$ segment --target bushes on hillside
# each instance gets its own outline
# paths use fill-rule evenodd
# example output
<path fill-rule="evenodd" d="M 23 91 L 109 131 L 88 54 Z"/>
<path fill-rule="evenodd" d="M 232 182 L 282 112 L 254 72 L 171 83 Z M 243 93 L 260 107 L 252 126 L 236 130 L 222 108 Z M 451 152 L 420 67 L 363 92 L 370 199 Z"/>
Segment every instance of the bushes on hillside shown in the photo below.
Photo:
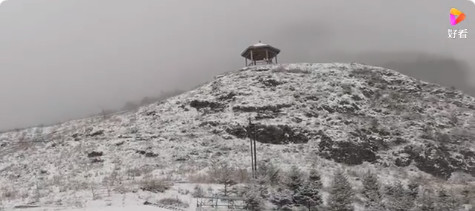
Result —
<path fill-rule="evenodd" d="M 177 198 L 163 198 L 158 201 L 158 204 L 170 207 L 175 207 L 188 208 L 189 206 L 189 204 L 184 202 Z"/>
<path fill-rule="evenodd" d="M 162 179 L 155 178 L 148 176 L 150 177 L 145 177 L 143 181 L 142 181 L 140 185 L 140 189 L 144 191 L 147 191 L 155 193 L 162 193 L 169 189 L 172 185 L 173 184 L 169 182 Z"/>

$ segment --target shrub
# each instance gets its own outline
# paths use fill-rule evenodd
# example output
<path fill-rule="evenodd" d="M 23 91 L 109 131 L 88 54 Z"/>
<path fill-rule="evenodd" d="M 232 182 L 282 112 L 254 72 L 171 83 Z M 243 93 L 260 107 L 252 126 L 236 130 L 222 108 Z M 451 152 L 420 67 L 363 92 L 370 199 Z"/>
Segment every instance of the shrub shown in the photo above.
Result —
<path fill-rule="evenodd" d="M 152 169 L 151 166 L 143 166 L 139 168 L 132 168 L 127 170 L 126 172 L 127 176 L 132 177 L 137 177 L 141 176 L 145 174 L 148 174 L 153 171 L 153 167 Z"/>
<path fill-rule="evenodd" d="M 435 200 L 436 198 L 432 190 L 428 189 L 422 189 L 418 194 L 417 199 L 416 199 L 414 208 L 415 210 L 426 211 L 431 211 L 435 210 Z"/>
<path fill-rule="evenodd" d="M 285 184 L 289 190 L 293 191 L 294 193 L 303 185 L 304 181 L 303 174 L 297 166 L 292 166 L 288 175 L 286 179 Z"/>
<path fill-rule="evenodd" d="M 177 198 L 164 198 L 158 201 L 159 204 L 167 206 L 172 206 L 177 207 L 188 208 L 189 206 L 189 204 L 184 202 Z"/>
<path fill-rule="evenodd" d="M 287 70 L 287 72 L 292 73 L 299 73 L 308 74 L 311 72 L 307 70 L 303 70 L 298 68 L 293 68 L 295 69 L 291 69 Z"/>
<path fill-rule="evenodd" d="M 442 187 L 439 191 L 438 189 L 437 198 L 437 202 L 436 204 L 438 209 L 441 210 L 457 210 L 460 206 L 459 202 L 457 200 L 454 196 L 454 194 L 449 192 L 443 188 Z"/>
<path fill-rule="evenodd" d="M 198 185 L 196 187 L 195 185 L 194 192 L 193 191 L 192 196 L 196 198 L 202 197 L 206 194 L 205 193 L 202 187 Z"/>
<path fill-rule="evenodd" d="M 244 199 L 245 205 L 247 210 L 254 211 L 258 211 L 263 209 L 264 205 L 264 201 L 260 194 L 259 193 L 259 188 L 255 186 L 254 187 L 250 186 L 252 187 L 248 187 L 248 191 L 244 194 Z"/>
<path fill-rule="evenodd" d="M 141 184 L 141 190 L 156 193 L 160 192 L 162 193 L 169 189 L 172 185 L 170 182 L 165 181 L 161 179 L 151 178 L 147 178 L 143 180 Z"/>
<path fill-rule="evenodd" d="M 311 72 L 307 70 L 305 70 L 298 68 L 287 69 L 282 66 L 279 66 L 275 68 L 270 71 L 278 73 L 280 72 L 297 73 L 309 74 Z"/>
<path fill-rule="evenodd" d="M 281 176 L 281 169 L 271 163 L 267 162 L 261 162 L 257 165 L 259 165 L 258 171 L 257 173 L 259 177 L 264 177 L 270 185 L 274 186 L 278 185 L 281 181 L 280 175 Z"/>
<path fill-rule="evenodd" d="M 17 197 L 18 193 L 18 191 L 8 188 L 1 188 L 3 189 L 2 193 L 1 198 L 6 199 L 10 199 L 8 200 L 15 199 Z"/>

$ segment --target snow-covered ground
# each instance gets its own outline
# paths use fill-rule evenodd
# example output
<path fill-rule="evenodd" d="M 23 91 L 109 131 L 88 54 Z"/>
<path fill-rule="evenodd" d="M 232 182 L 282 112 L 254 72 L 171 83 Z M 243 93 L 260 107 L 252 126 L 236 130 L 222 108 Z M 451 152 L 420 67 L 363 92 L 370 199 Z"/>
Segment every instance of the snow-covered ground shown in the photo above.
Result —
<path fill-rule="evenodd" d="M 58 207 L 86 206 L 92 209 L 138 209 L 145 200 L 140 188 L 144 181 L 158 179 L 170 181 L 205 182 L 210 165 L 223 160 L 244 171 L 249 171 L 248 140 L 241 133 L 250 116 L 264 131 L 257 146 L 259 160 L 271 162 L 284 170 L 295 164 L 305 170 L 313 165 L 321 172 L 324 186 L 328 186 L 334 170 L 341 167 L 346 169 L 356 190 L 362 185 L 358 178 L 369 169 L 376 171 L 384 184 L 399 180 L 406 181 L 418 177 L 427 183 L 455 186 L 474 179 L 475 166 L 475 147 L 474 138 L 475 124 L 475 99 L 460 92 L 414 79 L 391 70 L 357 64 L 333 64 L 306 64 L 266 65 L 246 68 L 218 76 L 215 80 L 200 87 L 175 97 L 132 111 L 71 121 L 52 126 L 31 128 L 0 134 L 0 185 L 4 207 L 28 204 Z M 112 193 L 112 206 L 89 204 L 96 194 L 103 197 Z M 131 194 L 130 203 L 122 204 L 116 203 L 119 193 Z"/>
<path fill-rule="evenodd" d="M 222 185 L 212 184 L 177 183 L 173 185 L 170 190 L 168 190 L 163 193 L 153 193 L 145 191 L 141 191 L 125 193 L 104 193 L 95 198 L 87 193 L 77 193 L 77 201 L 72 205 L 46 205 L 37 207 L 33 206 L 26 208 L 17 208 L 5 206 L 4 210 L 29 211 L 100 211 L 124 211 L 153 210 L 157 211 L 166 210 L 171 210 L 194 211 L 196 210 L 197 199 L 192 196 L 193 189 L 198 185 L 204 189 L 208 195 L 210 187 L 215 194 L 222 188 Z M 188 205 L 186 207 L 159 205 L 158 200 L 167 198 L 178 199 Z M 145 201 L 152 203 L 151 205 L 144 205 Z"/>

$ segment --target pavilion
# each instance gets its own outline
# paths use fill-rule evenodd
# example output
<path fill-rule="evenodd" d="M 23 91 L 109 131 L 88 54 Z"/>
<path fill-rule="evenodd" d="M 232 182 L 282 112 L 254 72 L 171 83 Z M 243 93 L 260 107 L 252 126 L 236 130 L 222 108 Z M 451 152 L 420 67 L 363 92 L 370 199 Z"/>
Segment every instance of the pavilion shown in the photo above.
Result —
<path fill-rule="evenodd" d="M 241 56 L 245 58 L 245 62 L 246 66 L 248 66 L 260 64 L 269 64 L 278 63 L 277 58 L 277 56 L 280 52 L 280 50 L 274 47 L 267 44 L 261 43 L 261 41 L 258 43 L 250 46 L 245 50 L 241 53 Z M 275 61 L 274 63 L 274 59 L 275 57 Z M 249 64 L 248 60 L 250 60 Z"/>

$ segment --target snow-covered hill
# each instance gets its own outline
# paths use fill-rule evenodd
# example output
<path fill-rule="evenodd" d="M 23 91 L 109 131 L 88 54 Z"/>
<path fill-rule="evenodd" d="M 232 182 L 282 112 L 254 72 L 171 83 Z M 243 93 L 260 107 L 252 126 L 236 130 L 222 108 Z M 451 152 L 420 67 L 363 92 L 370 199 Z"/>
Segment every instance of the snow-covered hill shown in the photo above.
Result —
<path fill-rule="evenodd" d="M 397 177 L 404 179 L 416 173 L 434 178 L 447 179 L 456 174 L 475 175 L 475 99 L 456 90 L 417 80 L 392 70 L 358 64 L 289 64 L 249 67 L 217 76 L 215 80 L 189 92 L 133 111 L 72 121 L 49 127 L 28 129 L 0 134 L 0 186 L 11 200 L 25 202 L 37 200 L 47 203 L 72 203 L 80 196 L 73 194 L 79 191 L 95 192 L 90 187 L 102 188 L 111 186 L 110 181 L 114 178 L 112 192 L 132 191 L 139 179 L 145 175 L 153 175 L 173 180 L 187 180 L 198 177 L 216 160 L 225 160 L 242 169 L 250 169 L 248 143 L 245 130 L 249 117 L 256 123 L 258 144 L 257 148 L 259 160 L 273 163 L 285 168 L 291 165 L 298 165 L 303 168 L 315 165 L 320 169 L 324 180 L 331 177 L 331 171 L 325 171 L 342 165 L 355 169 L 377 169 L 381 176 L 387 178 Z M 128 190 L 118 190 L 127 186 Z"/>

